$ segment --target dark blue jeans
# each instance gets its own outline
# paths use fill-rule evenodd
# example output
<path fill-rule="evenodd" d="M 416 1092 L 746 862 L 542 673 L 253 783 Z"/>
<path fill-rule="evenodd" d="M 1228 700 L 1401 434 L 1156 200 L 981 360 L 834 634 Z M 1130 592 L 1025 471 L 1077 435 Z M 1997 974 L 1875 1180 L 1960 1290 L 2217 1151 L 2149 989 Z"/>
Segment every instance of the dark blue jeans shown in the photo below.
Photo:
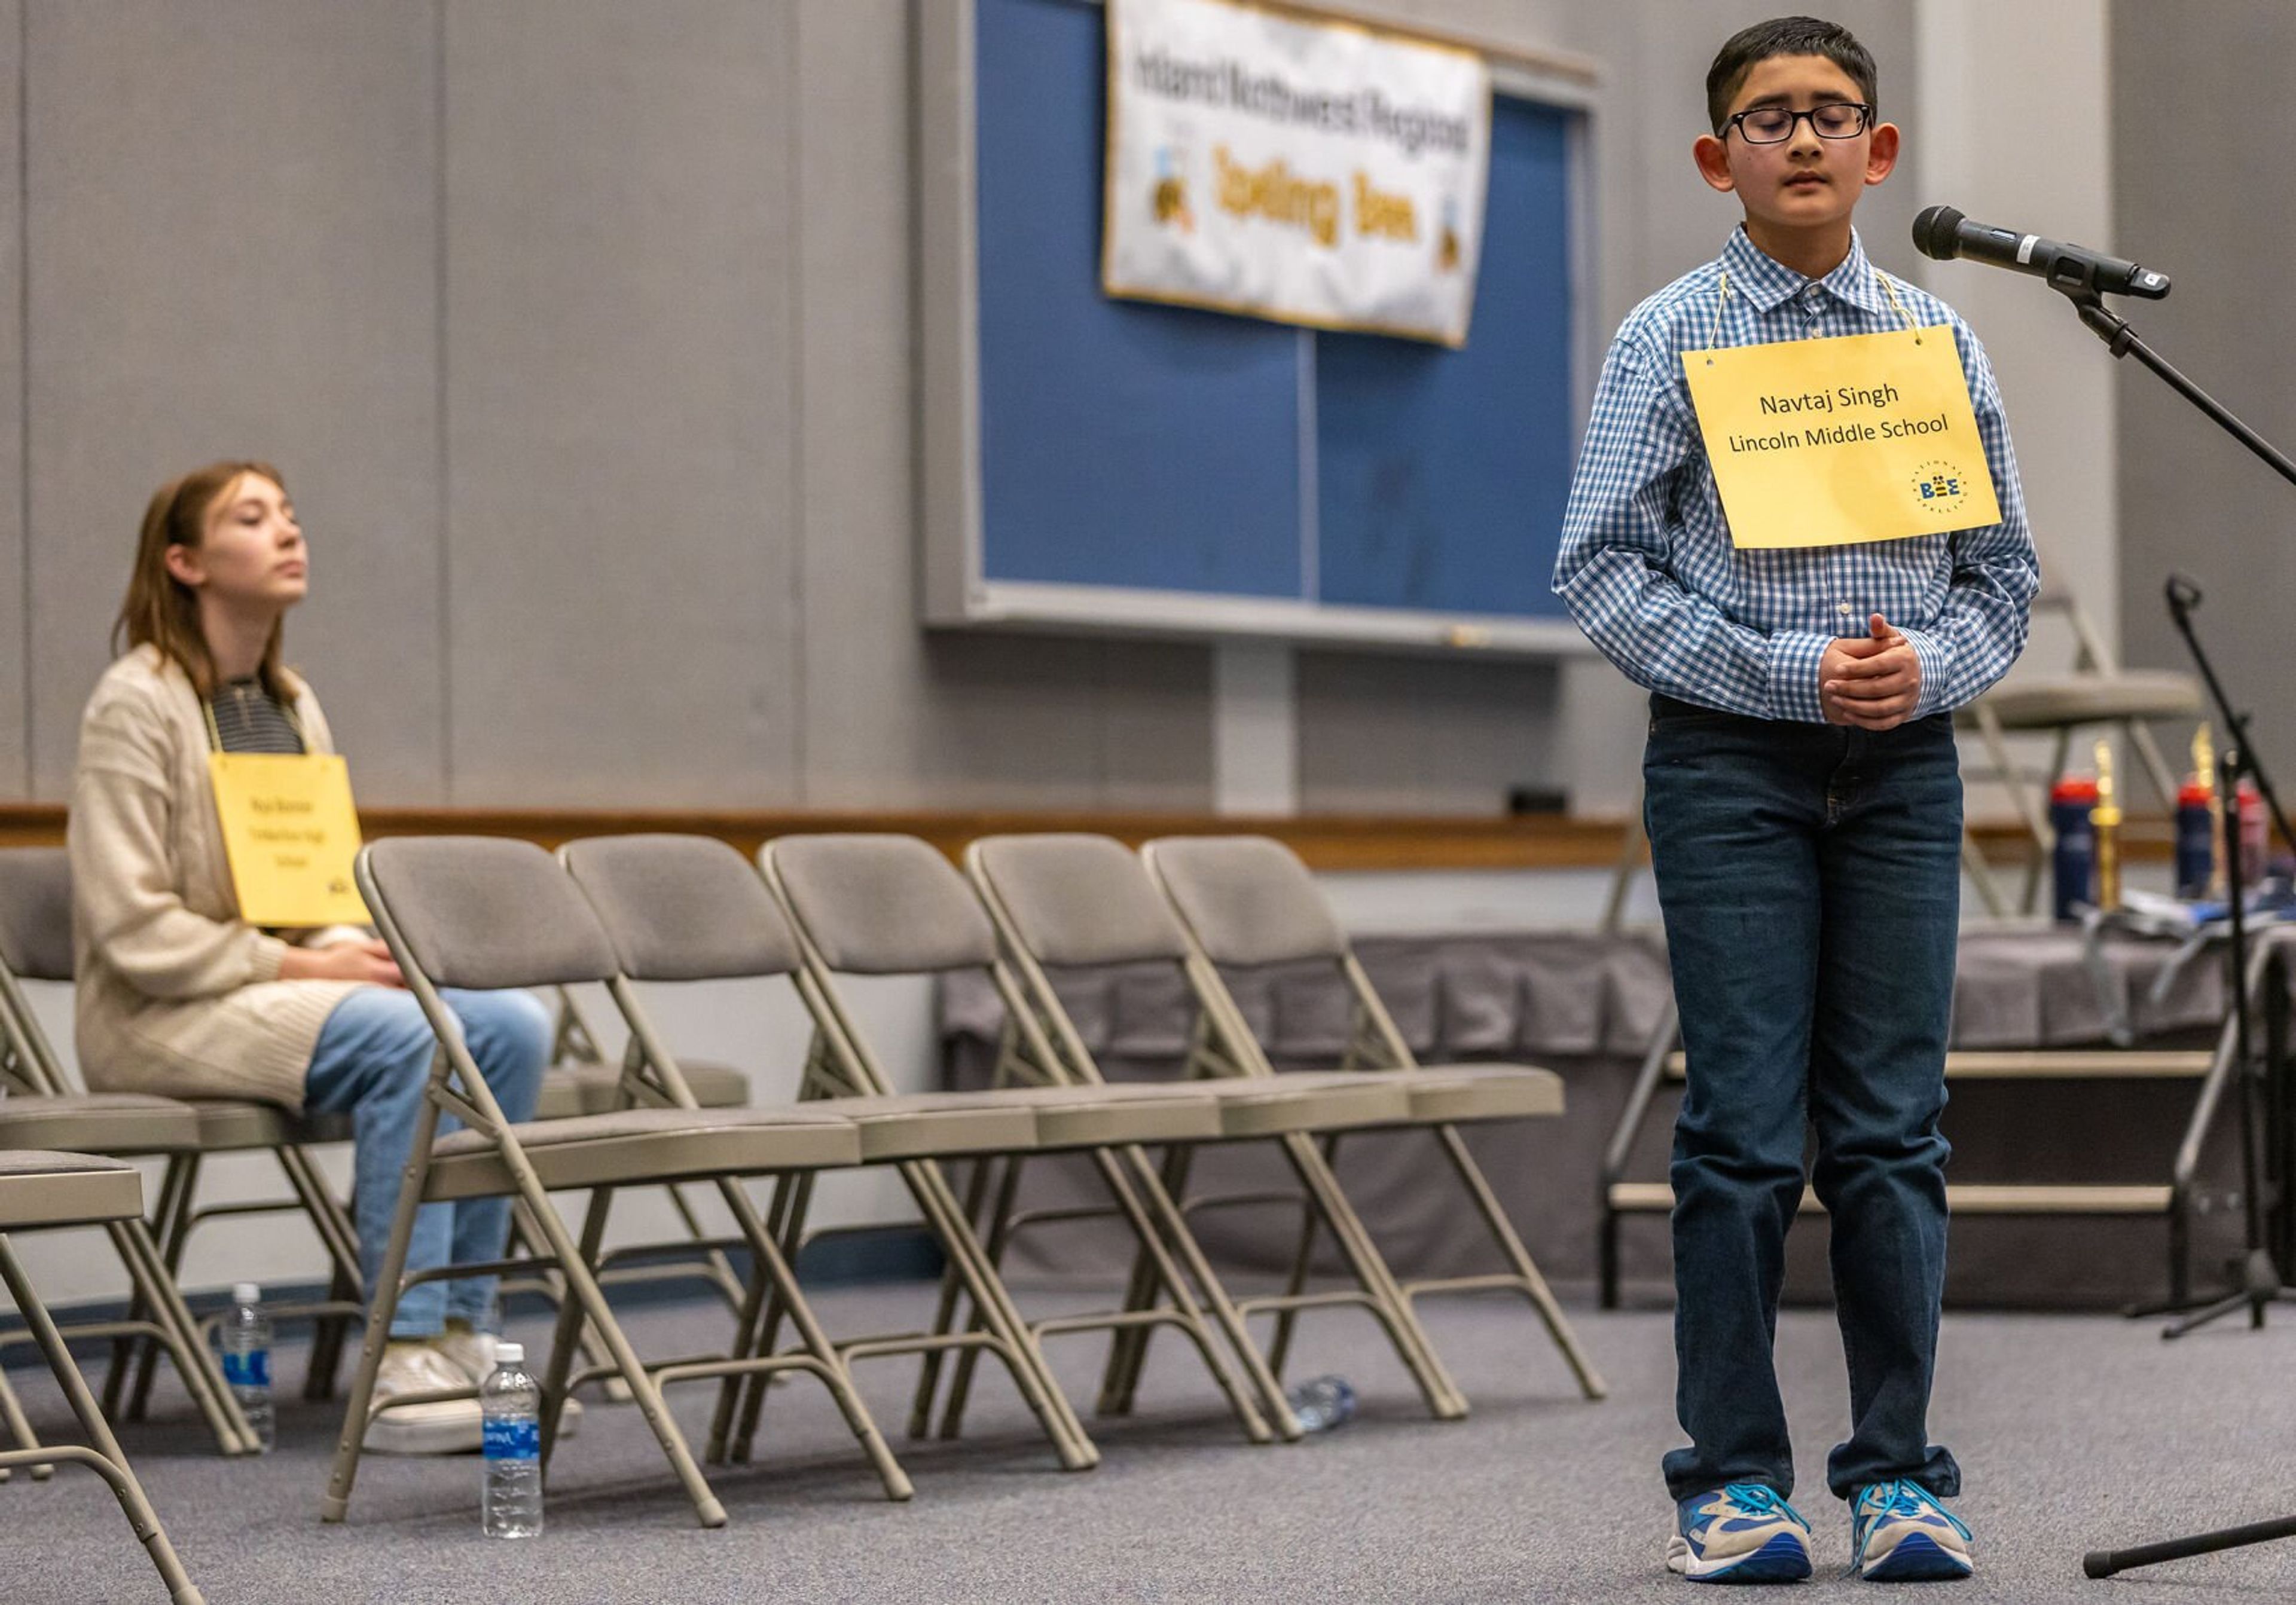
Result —
<path fill-rule="evenodd" d="M 1958 1492 L 1959 1468 L 1926 1434 L 1946 1254 L 1945 1141 L 1939 1131 L 1957 933 L 1962 793 L 1950 717 L 1931 717 L 1884 733 L 1753 719 L 1654 697 L 1645 760 L 1645 814 L 1688 1060 L 1671 1167 L 1679 1420 L 1692 1441 L 1663 1462 L 1676 1499 L 1739 1480 L 1792 1492 L 1792 1455 L 1772 1356 L 1786 1234 L 1802 1199 L 1807 1131 L 1816 1128 L 1814 1188 L 1831 1216 L 1831 1269 L 1849 1370 L 1851 1433 L 1828 1457 L 1828 1486 L 1841 1498 L 1873 1481 L 1905 1477 L 1943 1496 Z"/>

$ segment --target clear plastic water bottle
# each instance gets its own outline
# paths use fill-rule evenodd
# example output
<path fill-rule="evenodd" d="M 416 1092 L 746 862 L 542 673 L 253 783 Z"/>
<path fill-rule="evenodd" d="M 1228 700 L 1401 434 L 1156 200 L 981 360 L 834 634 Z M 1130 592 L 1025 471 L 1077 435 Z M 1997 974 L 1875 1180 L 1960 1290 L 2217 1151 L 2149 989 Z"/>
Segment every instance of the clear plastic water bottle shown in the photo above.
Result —
<path fill-rule="evenodd" d="M 1285 1397 L 1303 1429 L 1309 1433 L 1326 1431 L 1351 1421 L 1356 1409 L 1356 1396 L 1350 1385 L 1342 1377 L 1325 1374 L 1306 1381 L 1292 1388 Z"/>
<path fill-rule="evenodd" d="M 496 1348 L 496 1367 L 480 1386 L 484 1450 L 483 1530 L 489 1538 L 532 1538 L 543 1530 L 543 1494 L 540 1454 L 540 1387 L 525 1367 L 522 1344 L 502 1340 Z"/>
<path fill-rule="evenodd" d="M 233 1306 L 219 1333 L 224 1377 L 257 1439 L 261 1452 L 269 1453 L 275 1445 L 275 1425 L 271 1396 L 272 1324 L 261 1303 L 261 1288 L 254 1282 L 239 1282 L 232 1288 Z"/>

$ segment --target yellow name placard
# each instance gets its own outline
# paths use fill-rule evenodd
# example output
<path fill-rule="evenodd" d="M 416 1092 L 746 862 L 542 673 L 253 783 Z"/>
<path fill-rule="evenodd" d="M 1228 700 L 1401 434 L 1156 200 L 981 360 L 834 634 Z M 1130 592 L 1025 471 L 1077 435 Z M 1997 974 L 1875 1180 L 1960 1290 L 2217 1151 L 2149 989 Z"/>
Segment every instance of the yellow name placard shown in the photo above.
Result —
<path fill-rule="evenodd" d="M 1683 358 L 1700 429 L 1734 545 L 1742 548 L 1806 548 L 1894 539 L 1989 526 L 2001 516 L 1952 328 L 1937 327 L 1686 352 Z"/>
<path fill-rule="evenodd" d="M 212 752 L 209 756 L 210 774 L 225 845 L 243 920 L 257 926 L 297 928 L 367 923 L 370 916 L 353 882 L 353 864 L 362 842 L 345 760 L 334 754 L 295 755 Z"/>

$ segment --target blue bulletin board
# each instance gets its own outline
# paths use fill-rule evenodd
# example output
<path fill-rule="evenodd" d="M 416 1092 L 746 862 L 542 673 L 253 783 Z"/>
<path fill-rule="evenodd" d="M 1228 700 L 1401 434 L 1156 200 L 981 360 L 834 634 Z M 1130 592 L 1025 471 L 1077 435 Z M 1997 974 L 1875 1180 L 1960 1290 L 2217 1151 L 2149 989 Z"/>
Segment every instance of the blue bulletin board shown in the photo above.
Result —
<path fill-rule="evenodd" d="M 1106 75 L 1103 10 L 1082 0 L 973 0 L 921 8 L 921 165 L 924 180 L 926 607 L 928 622 L 1273 636 L 1546 653 L 1584 645 L 1548 587 L 1587 390 L 1590 338 L 1583 287 L 1586 111 L 1570 94 L 1494 67 L 1495 94 L 1484 240 L 1469 338 L 1464 349 L 1106 298 L 1099 281 Z"/>

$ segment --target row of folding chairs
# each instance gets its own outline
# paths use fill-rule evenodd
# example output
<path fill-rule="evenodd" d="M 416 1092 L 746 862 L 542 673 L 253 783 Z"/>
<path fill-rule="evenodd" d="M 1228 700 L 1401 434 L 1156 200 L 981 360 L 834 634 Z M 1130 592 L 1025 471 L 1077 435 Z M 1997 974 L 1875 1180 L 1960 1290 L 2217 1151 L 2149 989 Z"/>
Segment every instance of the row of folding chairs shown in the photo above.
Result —
<path fill-rule="evenodd" d="M 1115 1332 L 1099 1407 L 1128 1409 L 1149 1335 L 1167 1326 L 1185 1336 L 1247 1437 L 1264 1442 L 1300 1434 L 1276 1379 L 1300 1312 L 1349 1304 L 1373 1315 L 1436 1417 L 1462 1416 L 1467 1405 L 1416 1316 L 1414 1300 L 1439 1291 L 1512 1290 L 1539 1313 L 1590 1398 L 1603 1388 L 1456 1128 L 1463 1123 L 1559 1113 L 1562 1086 L 1549 1073 L 1522 1067 L 1418 1067 L 1296 857 L 1265 839 L 1172 839 L 1136 856 L 1107 838 L 999 838 L 974 844 L 963 876 L 923 843 L 898 837 L 800 837 L 770 844 L 755 869 L 714 839 L 643 836 L 573 843 L 554 862 L 537 848 L 494 839 L 377 842 L 360 860 L 361 889 L 440 1039 L 429 1098 L 323 1512 L 345 1514 L 414 1208 L 422 1200 L 509 1193 L 534 1256 L 506 1268 L 541 1272 L 562 1301 L 547 1376 L 546 1454 L 555 1447 L 557 1410 L 575 1386 L 606 1380 L 636 1400 L 705 1525 L 724 1517 L 659 1394 L 669 1381 L 718 1380 L 707 1458 L 748 1458 L 771 1372 L 808 1372 L 829 1388 L 892 1497 L 910 1487 L 849 1380 L 855 1360 L 898 1353 L 924 1355 L 910 1428 L 925 1429 L 950 1355 L 942 1430 L 955 1431 L 975 1363 L 985 1354 L 1008 1372 L 1067 1467 L 1089 1467 L 1098 1452 L 1042 1359 L 1043 1340 L 1085 1329 Z M 683 1183 L 718 1190 L 752 1267 L 723 1355 L 648 1367 L 631 1350 L 603 1296 L 605 1230 L 617 1191 Z M 832 1339 L 791 1273 L 818 1175 L 865 1164 L 896 1167 L 950 1267 L 931 1331 Z M 438 988 L 603 985 L 629 1029 L 609 1108 L 512 1126 L 472 1066 Z M 1136 1247 L 1123 1307 L 1029 1322 L 998 1275 L 1022 1163 L 1047 1152 L 1086 1155 Z M 1490 1275 L 1417 1285 L 1396 1278 L 1341 1189 L 1332 1163 L 1341 1134 L 1399 1126 L 1427 1129 L 1496 1247 L 1503 1268 Z M 791 1103 L 709 1109 L 644 1011 L 639 987 L 745 976 L 793 984 L 815 1026 Z M 1008 1007 L 995 1086 L 986 1093 L 898 1095 L 839 988 L 842 976 L 932 973 L 986 970 Z M 1187 1181 L 1199 1146 L 1273 1143 L 1300 1183 L 1300 1249 L 1284 1291 L 1254 1300 L 1232 1298 L 1193 1239 Z M 1184 1083 L 1106 1085 L 1053 982 L 1069 969 L 1148 962 L 1177 967 L 1201 1005 Z M 1339 1072 L 1276 1074 L 1224 979 L 1234 969 L 1310 962 L 1336 966 L 1355 1004 L 1353 1043 Z M 73 1111 L 10 978 L 69 976 L 69 962 L 28 951 L 23 937 L 58 923 L 10 918 L 9 854 L 0 860 L 0 1015 L 12 1018 L 8 1061 L 40 1097 L 0 1104 L 0 1144 L 11 1110 L 46 1102 L 53 1116 L 160 1118 L 168 1101 L 88 1097 Z M 151 1329 L 221 1417 L 217 1441 L 233 1450 L 231 1405 L 146 1235 L 121 1250 Z M 348 1220 L 323 1188 L 297 1188 L 338 1259 L 351 1242 Z M 1348 1286 L 1308 1291 L 1309 1250 L 1324 1232 L 1337 1244 Z M 578 1239 L 548 1195 L 587 1191 Z M 1277 1326 L 1263 1350 L 1245 1322 L 1271 1312 Z M 318 1134 L 275 1127 L 266 1135 L 283 1151 Z M 961 1160 L 973 1168 L 962 1199 L 943 1169 Z M 127 1151 L 168 1152 L 147 1128 Z M 742 1183 L 771 1183 L 762 1213 Z M 439 1137 L 444 1112 L 466 1129 Z"/>
<path fill-rule="evenodd" d="M 1301 1432 L 1246 1317 L 1349 1305 L 1370 1314 L 1435 1417 L 1463 1417 L 1468 1406 L 1419 1320 L 1414 1299 L 1439 1290 L 1513 1290 L 1538 1312 L 1590 1397 L 1603 1387 L 1456 1128 L 1463 1121 L 1554 1115 L 1562 1106 L 1557 1078 L 1528 1066 L 1418 1066 L 1296 858 L 1264 839 L 1173 840 L 1136 856 L 1100 837 L 1004 838 L 975 844 L 965 876 L 914 838 L 813 835 L 770 842 L 754 868 L 716 839 L 649 835 L 574 842 L 558 855 L 503 839 L 401 839 L 371 844 L 358 861 L 360 888 L 440 1044 L 322 1514 L 346 1515 L 386 1330 L 405 1283 L 405 1243 L 422 1201 L 512 1195 L 566 1290 L 545 1377 L 544 1457 L 555 1454 L 557 1413 L 571 1389 L 610 1377 L 627 1388 L 704 1526 L 726 1519 L 660 1390 L 680 1380 L 719 1385 L 705 1459 L 744 1458 L 772 1372 L 807 1373 L 828 1388 L 890 1498 L 912 1489 L 851 1380 L 856 1361 L 893 1355 L 925 1355 L 912 1429 L 924 1423 L 946 1370 L 952 1425 L 973 1362 L 985 1356 L 1007 1372 L 1066 1469 L 1095 1465 L 1099 1452 L 1044 1359 L 1044 1340 L 1080 1331 L 1115 1332 L 1103 1404 L 1128 1401 L 1148 1332 L 1181 1333 L 1248 1440 L 1267 1443 Z M 617 1191 L 682 1180 L 716 1187 L 754 1266 L 729 1349 L 719 1355 L 651 1364 L 638 1357 L 599 1286 L 596 1269 Z M 603 986 L 629 1028 L 623 1110 L 554 1122 L 508 1123 L 471 1060 L 440 989 Z M 831 1336 L 791 1271 L 817 1177 L 871 1165 L 896 1170 L 948 1265 L 938 1321 L 922 1332 Z M 1337 1178 L 1332 1151 L 1341 1134 L 1406 1126 L 1430 1129 L 1501 1252 L 1502 1271 L 1460 1282 L 1406 1286 L 1388 1265 Z M 998 1273 L 1017 1165 L 1054 1152 L 1087 1155 L 1135 1246 L 1129 1295 L 1119 1308 L 1030 1321 Z M 701 1109 L 639 989 L 735 979 L 793 985 L 814 1026 L 791 1101 L 735 1109 Z M 898 1093 L 843 990 L 851 976 L 933 975 L 971 968 L 988 974 L 1009 1019 L 996 1086 L 979 1092 Z M 1203 1254 L 1188 1223 L 1187 1159 L 1199 1147 L 1240 1141 L 1276 1143 L 1300 1183 L 1308 1229 L 1290 1287 L 1263 1299 L 1235 1299 Z M 1156 962 L 1186 974 L 1202 1014 L 1185 1081 L 1147 1085 L 1103 1082 L 1051 979 L 1075 965 Z M 1321 959 L 1345 977 L 1359 1015 L 1351 1063 L 1334 1072 L 1278 1074 L 1227 989 L 1222 969 Z M 1322 1232 L 1337 1243 L 1348 1286 L 1307 1290 L 1305 1253 Z M 551 1193 L 587 1192 L 578 1224 L 549 1206 Z M 577 1368 L 586 1331 L 607 1357 Z M 959 1162 L 976 1167 L 964 1194 L 949 1177 Z M 767 1184 L 762 1210 L 744 1183 Z"/>

